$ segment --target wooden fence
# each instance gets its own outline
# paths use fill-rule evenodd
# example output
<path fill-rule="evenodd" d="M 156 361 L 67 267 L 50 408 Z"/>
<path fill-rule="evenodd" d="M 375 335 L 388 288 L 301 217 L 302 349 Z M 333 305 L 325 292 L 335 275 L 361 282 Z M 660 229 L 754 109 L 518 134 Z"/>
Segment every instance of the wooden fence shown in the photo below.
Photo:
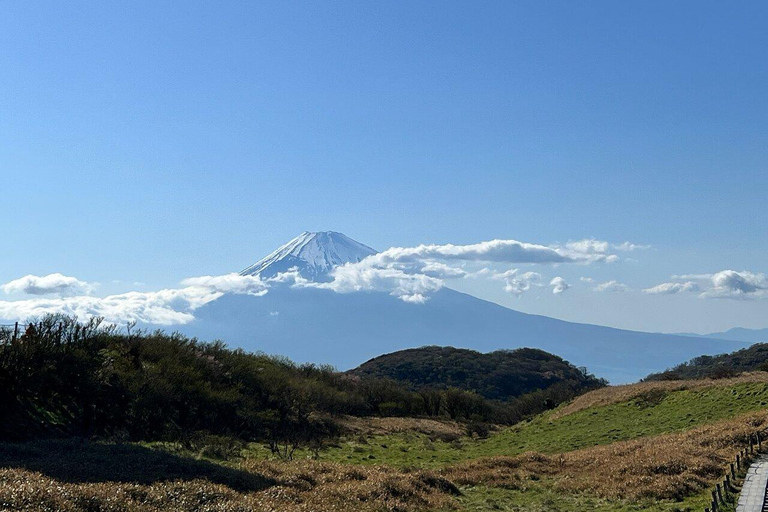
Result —
<path fill-rule="evenodd" d="M 724 481 L 717 483 L 711 492 L 711 506 L 704 509 L 704 512 L 718 512 L 728 504 L 735 504 L 744 479 L 752 461 L 756 455 L 762 452 L 762 443 L 767 440 L 765 432 L 758 432 L 750 435 L 748 441 L 748 446 L 740 450 L 736 456 L 734 462 L 731 462 L 726 470 Z"/>

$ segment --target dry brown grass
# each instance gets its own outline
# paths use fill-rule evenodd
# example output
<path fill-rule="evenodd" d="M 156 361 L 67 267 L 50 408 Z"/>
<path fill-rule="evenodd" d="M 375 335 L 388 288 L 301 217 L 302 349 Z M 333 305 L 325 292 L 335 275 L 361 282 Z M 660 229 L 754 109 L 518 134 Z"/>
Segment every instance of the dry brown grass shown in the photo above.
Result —
<path fill-rule="evenodd" d="M 585 493 L 610 500 L 679 499 L 699 493 L 723 477 L 727 464 L 743 446 L 751 433 L 768 431 L 768 415 L 764 411 L 682 432 L 621 442 L 553 455 L 529 453 L 514 457 L 491 457 L 458 464 L 436 472 L 400 470 L 384 466 L 363 466 L 305 460 L 292 463 L 248 460 L 235 467 L 216 469 L 201 461 L 193 461 L 136 447 L 108 448 L 73 442 L 58 452 L 58 461 L 50 462 L 50 441 L 30 448 L 5 446 L 0 466 L 0 510 L 84 512 L 108 511 L 141 512 L 177 511 L 218 512 L 272 511 L 276 512 L 353 511 L 357 512 L 443 510 L 457 507 L 455 483 L 461 485 L 483 485 L 524 490 L 538 479 L 560 492 Z"/>
<path fill-rule="evenodd" d="M 224 512 L 269 511 L 279 512 L 320 511 L 411 511 L 429 509 L 443 509 L 454 506 L 450 496 L 456 487 L 444 478 L 429 472 L 405 472 L 383 467 L 365 467 L 303 461 L 292 463 L 275 463 L 263 462 L 248 464 L 241 469 L 273 479 L 274 484 L 260 491 L 238 492 L 227 486 L 200 479 L 171 481 L 146 484 L 111 482 L 89 482 L 66 483 L 43 474 L 22 469 L 0 469 L 0 510 L 82 512 L 102 511 L 149 512 L 167 511 Z"/>
<path fill-rule="evenodd" d="M 457 422 L 421 418 L 373 417 L 364 418 L 356 417 L 345 417 L 339 421 L 344 428 L 352 433 L 360 435 L 385 435 L 394 433 L 413 432 L 422 433 L 429 436 L 456 436 L 465 435 L 467 429 Z"/>
<path fill-rule="evenodd" d="M 524 489 L 528 482 L 542 478 L 551 478 L 559 490 L 574 492 L 585 492 L 609 499 L 681 499 L 709 487 L 715 481 L 724 477 L 725 468 L 747 441 L 749 435 L 759 431 L 765 433 L 768 428 L 768 418 L 765 412 L 748 414 L 733 420 L 716 423 L 688 431 L 588 448 L 563 454 L 547 456 L 536 453 L 529 453 L 515 457 L 496 457 L 471 461 L 445 469 L 440 473 L 455 482 L 464 485 L 487 485 Z"/>
<path fill-rule="evenodd" d="M 587 393 L 576 398 L 572 402 L 552 413 L 551 419 L 556 419 L 585 409 L 613 404 L 631 400 L 651 391 L 658 390 L 668 392 L 701 389 L 711 387 L 724 387 L 747 383 L 768 383 L 768 372 L 748 372 L 732 378 L 665 381 L 651 381 L 625 385 L 604 387 Z"/>

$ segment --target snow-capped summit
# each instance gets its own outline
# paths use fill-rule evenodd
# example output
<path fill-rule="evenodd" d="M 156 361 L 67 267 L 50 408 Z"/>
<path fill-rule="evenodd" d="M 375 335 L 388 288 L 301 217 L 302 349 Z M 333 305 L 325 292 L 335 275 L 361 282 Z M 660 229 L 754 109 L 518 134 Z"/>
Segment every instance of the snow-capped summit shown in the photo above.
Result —
<path fill-rule="evenodd" d="M 305 232 L 279 248 L 272 253 L 240 272 L 240 275 L 258 275 L 267 278 L 295 267 L 304 278 L 317 281 L 323 281 L 331 269 L 344 263 L 357 262 L 377 252 L 373 249 L 352 239 L 341 233 L 330 231 L 323 232 Z"/>

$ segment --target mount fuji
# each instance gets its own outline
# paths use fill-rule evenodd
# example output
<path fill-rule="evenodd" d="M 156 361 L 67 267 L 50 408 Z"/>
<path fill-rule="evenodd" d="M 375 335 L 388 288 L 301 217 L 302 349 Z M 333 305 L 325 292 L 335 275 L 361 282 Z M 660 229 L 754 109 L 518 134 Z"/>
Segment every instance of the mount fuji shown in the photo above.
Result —
<path fill-rule="evenodd" d="M 240 275 L 257 275 L 263 278 L 268 278 L 295 268 L 302 277 L 314 281 L 327 281 L 329 272 L 335 267 L 347 263 L 356 263 L 368 256 L 376 254 L 375 250 L 352 239 L 341 233 L 329 231 L 325 232 L 304 232 L 272 253 L 240 272 Z"/>
<path fill-rule="evenodd" d="M 549 317 L 524 313 L 446 288 L 439 289 L 425 304 L 410 304 L 383 292 L 337 293 L 331 290 L 308 287 L 297 287 L 273 286 L 263 297 L 228 294 L 197 309 L 194 321 L 179 328 L 182 333 L 205 339 L 222 339 L 231 346 L 284 355 L 298 362 L 329 363 L 341 369 L 352 368 L 375 356 L 402 349 L 430 345 L 451 346 L 485 351 L 532 347 L 552 352 L 614 383 L 631 382 L 699 355 L 727 352 L 744 347 L 747 343 L 625 330 L 564 321 Z M 377 251 L 340 233 L 330 232 L 306 232 L 242 271 L 240 275 L 257 275 L 265 279 L 290 270 L 311 281 L 328 282 L 333 269 L 341 264 L 358 262 Z"/>

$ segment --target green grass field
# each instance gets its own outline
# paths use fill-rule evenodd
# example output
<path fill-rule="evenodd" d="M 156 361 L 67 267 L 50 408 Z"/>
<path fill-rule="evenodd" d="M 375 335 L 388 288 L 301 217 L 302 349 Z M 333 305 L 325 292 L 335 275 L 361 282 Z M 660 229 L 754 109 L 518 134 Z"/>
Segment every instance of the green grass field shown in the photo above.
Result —
<path fill-rule="evenodd" d="M 435 468 L 475 458 L 499 455 L 515 455 L 530 451 L 545 453 L 558 453 L 620 441 L 684 430 L 716 421 L 733 418 L 741 414 L 765 408 L 768 403 L 768 383 L 757 382 L 718 387 L 651 394 L 625 402 L 582 410 L 553 420 L 552 413 L 543 414 L 528 422 L 494 432 L 486 439 L 471 439 L 464 437 L 449 443 L 420 433 L 401 433 L 344 439 L 335 446 L 324 449 L 319 456 L 321 460 L 362 464 L 385 464 L 401 467 L 416 467 Z M 261 445 L 251 444 L 245 453 L 245 457 L 270 458 L 269 451 Z M 309 451 L 298 451 L 296 457 L 310 457 Z"/>

